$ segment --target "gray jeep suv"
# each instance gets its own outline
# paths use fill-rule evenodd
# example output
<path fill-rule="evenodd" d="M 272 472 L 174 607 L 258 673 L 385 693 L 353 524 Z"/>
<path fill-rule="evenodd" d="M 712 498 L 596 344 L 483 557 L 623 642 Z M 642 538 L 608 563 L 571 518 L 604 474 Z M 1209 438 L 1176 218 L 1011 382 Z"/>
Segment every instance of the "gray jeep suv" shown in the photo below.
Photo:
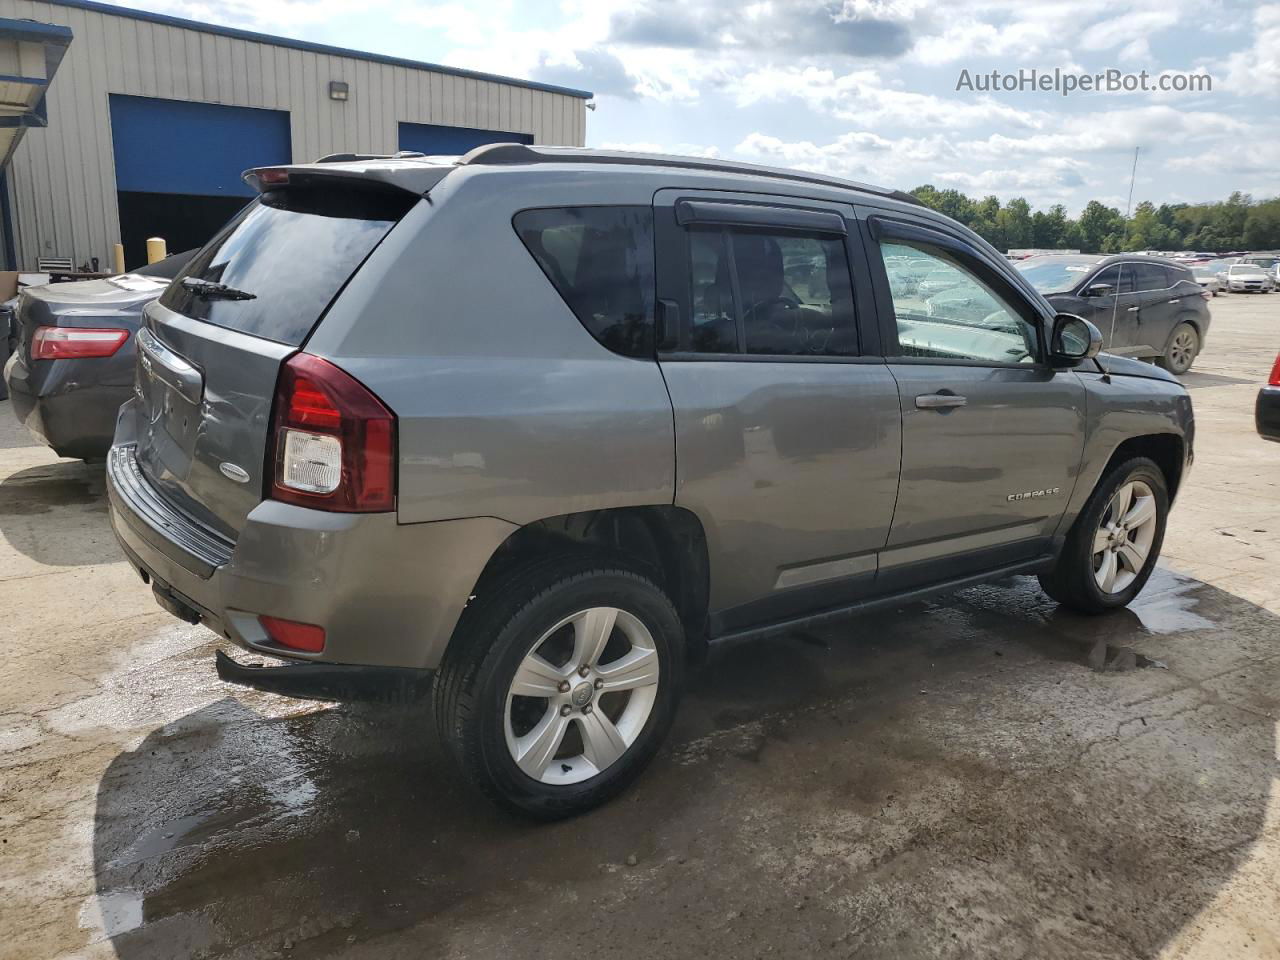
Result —
<path fill-rule="evenodd" d="M 125 552 L 164 607 L 248 650 L 311 664 L 251 669 L 219 654 L 223 677 L 281 691 L 311 670 L 330 684 L 369 670 L 430 672 L 437 729 L 467 777 L 503 806 L 543 819 L 575 814 L 617 794 L 651 760 L 673 719 L 686 663 L 712 646 L 819 625 L 854 612 L 1012 574 L 1034 574 L 1057 601 L 1094 614 L 1127 604 L 1146 583 L 1160 548 L 1170 503 L 1191 460 L 1193 424 L 1189 395 L 1171 375 L 1149 364 L 1098 355 L 1099 332 L 1079 317 L 1060 314 L 977 235 L 900 193 L 798 172 L 681 158 L 495 144 L 458 158 L 358 158 L 249 171 L 260 196 L 207 245 L 144 314 L 135 397 L 122 407 L 108 465 L 112 523 Z"/>

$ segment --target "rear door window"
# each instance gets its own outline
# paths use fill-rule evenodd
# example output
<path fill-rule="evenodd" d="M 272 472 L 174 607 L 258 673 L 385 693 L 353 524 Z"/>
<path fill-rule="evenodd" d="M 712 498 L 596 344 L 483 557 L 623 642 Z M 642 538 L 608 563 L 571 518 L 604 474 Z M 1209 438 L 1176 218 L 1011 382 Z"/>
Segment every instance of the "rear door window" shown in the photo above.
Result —
<path fill-rule="evenodd" d="M 839 357 L 857 355 L 857 339 L 852 282 L 844 242 L 834 237 L 752 227 L 713 228 L 699 226 L 688 230 L 692 312 L 691 349 L 701 353 L 744 353 L 765 356 Z"/>
<path fill-rule="evenodd" d="M 1144 263 L 1139 263 L 1131 266 L 1135 276 L 1135 286 L 1137 291 L 1154 291 L 1166 289 L 1171 285 L 1168 276 L 1164 267 L 1158 264 Z"/>
<path fill-rule="evenodd" d="M 632 357 L 654 356 L 653 333 L 655 290 L 653 225 L 651 207 L 615 206 L 611 207 L 570 207 L 524 210 L 512 220 L 519 238 L 577 318 L 598 342 L 612 351 Z"/>
<path fill-rule="evenodd" d="M 295 346 L 300 346 L 333 299 L 386 234 L 419 198 L 409 194 L 377 191 L 297 188 L 267 192 L 250 204 L 192 259 L 161 297 L 160 304 L 186 316 L 251 335 Z M 245 295 L 243 299 L 211 294 L 199 284 L 183 284 L 189 278 L 219 284 Z"/>

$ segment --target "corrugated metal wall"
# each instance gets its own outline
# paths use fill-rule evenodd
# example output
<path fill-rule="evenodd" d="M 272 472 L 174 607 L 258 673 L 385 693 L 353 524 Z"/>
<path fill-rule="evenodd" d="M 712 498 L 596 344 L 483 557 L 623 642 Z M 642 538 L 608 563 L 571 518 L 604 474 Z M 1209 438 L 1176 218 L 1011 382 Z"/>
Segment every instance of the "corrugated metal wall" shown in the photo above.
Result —
<path fill-rule="evenodd" d="M 19 268 L 34 269 L 38 256 L 67 256 L 79 264 L 95 256 L 106 266 L 119 230 L 108 96 L 112 93 L 288 110 L 295 163 L 336 152 L 395 152 L 400 120 L 531 133 L 536 143 L 578 145 L 585 143 L 585 103 L 581 98 L 509 84 L 279 46 L 55 4 L 17 0 L 0 0 L 0 16 L 69 25 L 75 35 L 48 96 L 49 128 L 27 131 L 8 172 Z M 328 85 L 332 79 L 350 84 L 350 98 L 346 103 L 329 100 Z"/>

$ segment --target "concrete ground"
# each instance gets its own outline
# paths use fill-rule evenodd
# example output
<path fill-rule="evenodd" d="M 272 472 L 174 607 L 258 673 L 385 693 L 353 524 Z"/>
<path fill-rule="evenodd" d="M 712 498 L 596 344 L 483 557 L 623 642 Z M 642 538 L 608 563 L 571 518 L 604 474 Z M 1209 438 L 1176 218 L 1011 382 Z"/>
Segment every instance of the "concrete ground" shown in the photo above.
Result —
<path fill-rule="evenodd" d="M 1210 346 L 1189 377 L 1199 422 L 1198 461 L 1171 518 L 1164 566 L 1131 610 L 1092 620 L 1060 611 L 1026 578 L 850 622 L 825 634 L 742 647 L 695 675 L 669 746 L 633 791 L 603 810 L 572 822 L 541 828 L 509 820 L 453 783 L 422 709 L 313 705 L 222 685 L 213 674 L 214 635 L 166 616 L 119 557 L 106 518 L 101 472 L 34 447 L 0 406 L 0 957 L 539 957 L 596 956 L 727 957 L 826 955 L 845 957 L 1280 957 L 1280 577 L 1280 448 L 1253 435 L 1252 401 L 1280 345 L 1280 296 L 1218 298 Z"/>

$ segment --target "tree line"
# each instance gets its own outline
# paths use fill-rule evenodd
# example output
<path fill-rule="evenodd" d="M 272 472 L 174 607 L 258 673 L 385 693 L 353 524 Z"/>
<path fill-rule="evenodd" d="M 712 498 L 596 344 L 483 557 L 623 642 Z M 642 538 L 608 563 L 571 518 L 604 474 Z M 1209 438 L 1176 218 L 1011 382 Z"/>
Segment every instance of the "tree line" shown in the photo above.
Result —
<path fill-rule="evenodd" d="M 1146 200 L 1138 204 L 1130 218 L 1098 201 L 1089 201 L 1077 219 L 1070 218 L 1062 204 L 1033 212 L 1025 198 L 1016 198 L 1003 205 L 994 195 L 976 201 L 955 189 L 939 190 L 928 183 L 911 192 L 926 205 L 964 223 L 999 250 L 1019 248 L 1076 249 L 1089 253 L 1113 253 L 1136 250 L 1186 250 L 1221 252 L 1241 250 L 1280 249 L 1280 197 L 1257 202 L 1249 195 L 1234 191 L 1226 201 L 1201 204 L 1176 203 L 1156 205 Z"/>

